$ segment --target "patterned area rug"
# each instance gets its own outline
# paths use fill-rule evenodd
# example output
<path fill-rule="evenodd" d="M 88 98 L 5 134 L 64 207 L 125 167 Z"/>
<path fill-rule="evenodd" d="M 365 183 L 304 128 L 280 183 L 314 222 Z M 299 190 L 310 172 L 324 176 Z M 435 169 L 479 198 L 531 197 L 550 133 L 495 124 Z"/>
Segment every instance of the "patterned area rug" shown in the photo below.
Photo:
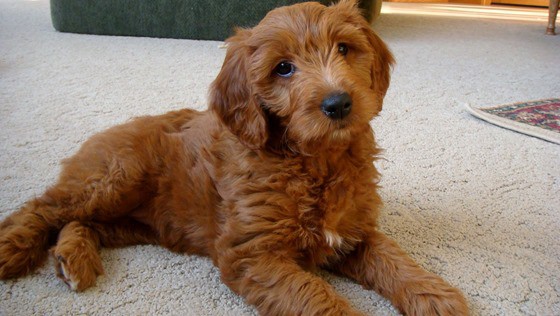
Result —
<path fill-rule="evenodd" d="M 466 106 L 469 112 L 475 116 L 496 125 L 555 143 L 560 144 L 560 99 L 547 99 L 535 101 L 516 103 L 484 108 L 474 108 L 469 105 Z"/>

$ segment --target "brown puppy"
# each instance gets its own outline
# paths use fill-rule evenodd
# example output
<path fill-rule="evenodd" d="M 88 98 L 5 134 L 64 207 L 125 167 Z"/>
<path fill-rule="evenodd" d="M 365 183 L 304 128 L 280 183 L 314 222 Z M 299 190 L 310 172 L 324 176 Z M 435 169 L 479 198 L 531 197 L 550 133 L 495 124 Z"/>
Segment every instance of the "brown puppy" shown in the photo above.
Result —
<path fill-rule="evenodd" d="M 376 191 L 379 175 L 373 164 L 379 151 L 369 123 L 380 110 L 388 86 L 393 56 L 361 16 L 354 1 L 344 0 L 329 8 L 313 2 L 274 9 L 254 29 L 241 29 L 229 40 L 226 58 L 221 71 L 211 88 L 209 111 L 182 110 L 155 117 L 143 117 L 93 136 L 71 159 L 66 159 L 58 182 L 41 196 L 30 201 L 0 224 L 0 279 L 22 276 L 34 270 L 44 261 L 51 246 L 58 274 L 72 289 L 80 291 L 94 285 L 96 277 L 103 271 L 98 248 L 150 243 L 162 245 L 176 252 L 206 255 L 219 267 L 224 282 L 265 315 L 336 315 L 359 314 L 323 280 L 311 272 L 315 268 L 325 268 L 349 277 L 389 298 L 397 308 L 409 315 L 462 315 L 467 313 L 467 306 L 462 294 L 439 277 L 422 269 L 391 240 L 377 230 L 377 219 L 381 201 Z"/>

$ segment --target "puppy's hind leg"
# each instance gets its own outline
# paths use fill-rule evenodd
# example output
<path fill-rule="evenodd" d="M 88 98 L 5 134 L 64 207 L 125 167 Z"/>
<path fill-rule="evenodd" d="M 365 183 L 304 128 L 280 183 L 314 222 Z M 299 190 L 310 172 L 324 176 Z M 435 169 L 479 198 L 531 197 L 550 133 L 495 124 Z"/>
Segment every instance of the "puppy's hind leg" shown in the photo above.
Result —
<path fill-rule="evenodd" d="M 149 126 L 142 121 L 134 121 L 94 136 L 83 145 L 76 155 L 64 161 L 62 170 L 58 182 L 46 191 L 43 195 L 28 202 L 18 211 L 8 216 L 0 225 L 0 279 L 20 277 L 36 269 L 46 258 L 55 236 L 70 221 L 110 221 L 123 217 L 152 197 L 154 188 L 153 183 L 149 182 L 150 175 L 155 173 L 157 161 L 157 147 L 159 136 L 157 128 Z"/>
<path fill-rule="evenodd" d="M 79 165 L 88 163 L 80 159 L 73 158 L 62 174 L 60 182 L 46 191 L 43 195 L 28 202 L 18 211 L 8 216 L 0 225 L 0 279 L 14 278 L 23 276 L 31 272 L 44 262 L 48 254 L 48 250 L 53 243 L 58 232 L 68 223 L 75 220 L 82 221 L 89 221 L 98 219 L 108 221 L 122 216 L 141 203 L 149 195 L 144 188 L 138 188 L 142 180 L 133 179 L 123 176 L 109 178 L 102 173 L 111 173 L 111 169 L 103 171 L 102 162 L 88 162 L 94 167 L 84 167 Z"/>
<path fill-rule="evenodd" d="M 182 125 L 196 115 L 195 111 L 183 110 L 165 114 L 160 116 L 139 118 L 125 124 L 114 127 L 90 138 L 73 157 L 64 161 L 62 170 L 58 182 L 41 196 L 27 203 L 23 208 L 7 217 L 0 225 L 0 280 L 22 276 L 34 270 L 44 261 L 54 238 L 49 238 L 57 234 L 66 224 L 73 221 L 88 222 L 109 222 L 129 216 L 131 212 L 153 198 L 157 191 L 157 177 L 163 164 L 163 157 L 172 149 L 167 142 L 166 135 L 180 131 Z"/>
<path fill-rule="evenodd" d="M 153 230 L 149 227 L 133 220 L 124 219 L 117 222 L 105 223 L 83 223 L 76 221 L 68 223 L 60 232 L 56 246 L 51 251 L 55 264 L 57 275 L 60 278 L 74 291 L 82 291 L 94 285 L 97 277 L 103 273 L 103 269 L 99 251 L 100 247 L 116 247 L 139 244 L 154 244 L 158 243 L 158 239 Z"/>
<path fill-rule="evenodd" d="M 95 284 L 96 277 L 104 272 L 99 254 L 100 242 L 98 234 L 92 229 L 74 220 L 68 224 L 60 231 L 57 244 L 51 251 L 51 253 L 55 260 L 57 276 L 63 280 L 72 290 L 81 291 Z"/>
<path fill-rule="evenodd" d="M 22 276 L 31 272 L 44 262 L 47 257 L 47 249 L 52 243 L 55 237 L 55 233 L 45 221 L 45 219 L 37 211 L 46 207 L 41 201 L 36 199 L 28 202 L 18 211 L 12 214 L 0 224 L 0 279 L 4 279 Z"/>

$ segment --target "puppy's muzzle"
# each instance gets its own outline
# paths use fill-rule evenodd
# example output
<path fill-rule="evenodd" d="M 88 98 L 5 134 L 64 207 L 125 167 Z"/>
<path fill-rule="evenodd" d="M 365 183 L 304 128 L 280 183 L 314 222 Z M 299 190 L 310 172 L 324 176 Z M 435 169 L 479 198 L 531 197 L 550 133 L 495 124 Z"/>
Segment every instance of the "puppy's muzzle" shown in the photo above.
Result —
<path fill-rule="evenodd" d="M 321 108 L 322 112 L 330 118 L 335 120 L 339 120 L 345 118 L 351 112 L 352 104 L 352 100 L 349 94 L 345 92 L 339 93 L 332 94 L 328 96 L 323 100 L 321 104 Z"/>

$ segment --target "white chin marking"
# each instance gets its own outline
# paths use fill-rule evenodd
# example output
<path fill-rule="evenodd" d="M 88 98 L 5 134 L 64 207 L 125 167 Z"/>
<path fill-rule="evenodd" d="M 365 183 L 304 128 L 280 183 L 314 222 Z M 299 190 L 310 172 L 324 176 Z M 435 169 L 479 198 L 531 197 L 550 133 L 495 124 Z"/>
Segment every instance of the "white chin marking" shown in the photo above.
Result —
<path fill-rule="evenodd" d="M 334 248 L 336 247 L 340 247 L 343 241 L 343 239 L 341 236 L 336 233 L 326 229 L 324 231 L 324 235 L 327 243 L 329 246 Z"/>

